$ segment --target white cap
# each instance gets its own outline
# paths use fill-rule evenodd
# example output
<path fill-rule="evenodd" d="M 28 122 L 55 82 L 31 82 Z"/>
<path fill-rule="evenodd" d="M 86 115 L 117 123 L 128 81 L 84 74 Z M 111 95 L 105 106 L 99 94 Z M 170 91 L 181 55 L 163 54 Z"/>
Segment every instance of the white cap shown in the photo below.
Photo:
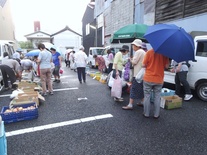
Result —
<path fill-rule="evenodd" d="M 84 46 L 81 45 L 79 48 L 79 50 L 84 50 Z"/>
<path fill-rule="evenodd" d="M 140 39 L 136 39 L 130 44 L 132 44 L 138 47 L 142 47 L 142 41 Z"/>

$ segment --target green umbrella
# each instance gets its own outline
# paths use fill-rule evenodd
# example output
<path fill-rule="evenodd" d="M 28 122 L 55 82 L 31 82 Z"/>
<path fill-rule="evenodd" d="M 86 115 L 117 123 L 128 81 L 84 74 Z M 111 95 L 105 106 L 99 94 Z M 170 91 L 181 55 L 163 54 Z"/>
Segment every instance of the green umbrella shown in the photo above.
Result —
<path fill-rule="evenodd" d="M 113 35 L 111 43 L 120 43 L 118 42 L 125 43 L 129 43 L 134 41 L 134 39 L 141 39 L 141 40 L 146 42 L 146 41 L 143 37 L 148 27 L 147 25 L 143 24 L 131 24 L 126 26 L 125 26 L 116 31 Z"/>

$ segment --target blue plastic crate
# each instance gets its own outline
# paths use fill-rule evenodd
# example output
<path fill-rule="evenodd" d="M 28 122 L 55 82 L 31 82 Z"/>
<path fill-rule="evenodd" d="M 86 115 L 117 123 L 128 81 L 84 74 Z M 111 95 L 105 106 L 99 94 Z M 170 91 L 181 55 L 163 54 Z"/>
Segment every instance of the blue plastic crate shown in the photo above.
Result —
<path fill-rule="evenodd" d="M 15 108 L 16 107 L 21 107 L 26 108 L 31 106 L 35 106 L 35 109 L 24 110 L 16 112 L 3 113 L 8 109 L 10 108 L 8 106 L 4 106 L 1 111 L 2 120 L 6 123 L 4 124 L 10 123 L 17 122 L 25 120 L 29 120 L 33 119 L 38 118 L 38 109 L 36 105 L 36 103 L 31 103 L 27 104 L 24 104 L 16 106 L 12 106 Z"/>
<path fill-rule="evenodd" d="M 4 124 L 3 120 L 1 124 L 0 125 L 0 130 L 1 130 L 0 134 L 1 132 L 0 137 L 0 155 L 7 155 L 7 142 L 5 134 Z"/>
<path fill-rule="evenodd" d="M 173 90 L 168 89 L 164 88 L 162 90 L 161 96 L 171 96 L 175 95 L 175 91 Z"/>
<path fill-rule="evenodd" d="M 175 91 L 173 90 L 168 89 L 166 88 L 162 88 L 161 96 L 171 96 L 175 95 Z M 154 102 L 154 93 L 155 92 L 151 91 L 150 102 Z M 166 93 L 165 91 L 166 89 Z"/>

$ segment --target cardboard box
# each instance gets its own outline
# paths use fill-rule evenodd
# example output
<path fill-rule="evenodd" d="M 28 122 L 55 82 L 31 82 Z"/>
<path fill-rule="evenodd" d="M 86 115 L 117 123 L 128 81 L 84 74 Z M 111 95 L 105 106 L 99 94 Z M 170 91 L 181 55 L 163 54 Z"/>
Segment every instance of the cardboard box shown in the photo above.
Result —
<path fill-rule="evenodd" d="M 180 96 L 174 95 L 172 96 L 165 96 L 161 97 L 161 102 L 160 107 L 166 109 L 173 109 L 182 107 L 182 98 L 178 97 Z"/>
<path fill-rule="evenodd" d="M 43 89 L 37 84 L 37 83 L 29 81 L 23 81 L 19 82 L 15 82 L 17 83 L 14 83 L 18 85 L 18 89 L 24 90 L 28 90 L 29 89 L 39 91 Z"/>
<path fill-rule="evenodd" d="M 161 97 L 166 96 L 171 96 L 175 95 L 175 91 L 170 89 L 164 88 L 162 88 Z M 154 93 L 155 92 L 151 91 L 150 102 L 152 102 L 153 104 L 154 100 Z"/>
<path fill-rule="evenodd" d="M 22 104 L 26 104 L 29 103 L 34 102 L 38 105 L 36 106 L 39 106 L 39 100 L 45 101 L 45 99 L 41 94 L 40 96 L 39 92 L 33 91 L 26 91 L 23 93 L 18 94 L 18 96 L 13 99 L 10 103 L 10 106 Z"/>

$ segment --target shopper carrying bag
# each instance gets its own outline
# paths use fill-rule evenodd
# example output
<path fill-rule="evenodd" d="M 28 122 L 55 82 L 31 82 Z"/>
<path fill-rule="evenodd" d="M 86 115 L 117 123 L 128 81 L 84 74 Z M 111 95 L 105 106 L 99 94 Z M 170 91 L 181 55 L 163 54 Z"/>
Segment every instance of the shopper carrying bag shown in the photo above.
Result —
<path fill-rule="evenodd" d="M 122 81 L 120 77 L 121 76 L 117 76 L 117 78 L 115 78 L 112 86 L 111 92 L 111 96 L 117 98 L 121 98 L 122 92 Z"/>
<path fill-rule="evenodd" d="M 138 83 L 141 83 L 143 81 L 143 77 L 145 73 L 145 68 L 141 68 L 141 69 L 137 74 L 135 78 Z"/>

